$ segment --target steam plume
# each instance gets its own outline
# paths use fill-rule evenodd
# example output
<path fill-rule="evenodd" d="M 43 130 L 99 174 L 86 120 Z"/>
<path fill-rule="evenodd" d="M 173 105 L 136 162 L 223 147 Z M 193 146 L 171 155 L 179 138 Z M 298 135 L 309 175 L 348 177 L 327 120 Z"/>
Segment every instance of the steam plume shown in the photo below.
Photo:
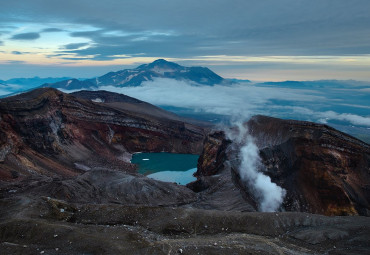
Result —
<path fill-rule="evenodd" d="M 270 212 L 277 211 L 281 205 L 286 194 L 286 191 L 271 181 L 271 178 L 259 170 L 263 170 L 263 165 L 259 156 L 259 150 L 255 143 L 253 138 L 249 133 L 247 128 L 240 123 L 237 124 L 238 132 L 226 132 L 229 139 L 241 146 L 239 152 L 240 161 L 239 172 L 241 179 L 247 186 L 249 190 L 254 196 L 257 199 L 259 210 L 265 212 Z"/>

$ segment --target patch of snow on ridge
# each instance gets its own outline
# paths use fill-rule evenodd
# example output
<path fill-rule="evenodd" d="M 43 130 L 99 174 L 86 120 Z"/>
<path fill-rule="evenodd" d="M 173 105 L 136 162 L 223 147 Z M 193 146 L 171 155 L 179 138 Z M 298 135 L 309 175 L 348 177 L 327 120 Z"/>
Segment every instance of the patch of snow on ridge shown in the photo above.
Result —
<path fill-rule="evenodd" d="M 171 69 L 166 69 L 154 67 L 155 68 L 153 68 L 150 70 L 159 74 L 164 75 L 164 73 L 169 72 L 175 72 L 175 70 Z"/>
<path fill-rule="evenodd" d="M 125 82 L 131 81 L 130 80 L 138 75 L 139 74 L 132 74 L 128 76 L 125 80 Z"/>
<path fill-rule="evenodd" d="M 97 103 L 101 103 L 105 101 L 104 99 L 98 98 L 94 98 L 96 99 L 92 99 L 90 100 Z"/>
<path fill-rule="evenodd" d="M 84 171 L 88 171 L 92 169 L 91 168 L 83 164 L 79 163 L 75 162 L 77 163 L 74 163 L 75 167 L 79 169 Z"/>

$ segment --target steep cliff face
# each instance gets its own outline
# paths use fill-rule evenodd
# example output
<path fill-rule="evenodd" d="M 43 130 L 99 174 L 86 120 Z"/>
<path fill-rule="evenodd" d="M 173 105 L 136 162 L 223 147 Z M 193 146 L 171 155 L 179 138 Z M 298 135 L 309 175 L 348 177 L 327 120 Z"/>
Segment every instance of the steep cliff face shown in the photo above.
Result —
<path fill-rule="evenodd" d="M 270 177 L 273 182 L 286 190 L 286 195 L 282 206 L 284 210 L 317 213 L 327 215 L 370 215 L 370 149 L 369 145 L 327 126 L 309 122 L 285 120 L 262 116 L 255 116 L 247 124 L 250 134 L 254 137 L 263 165 L 260 170 Z M 206 140 L 203 153 L 200 158 L 198 172 L 199 180 L 197 184 L 198 190 L 202 190 L 198 186 L 208 187 L 205 176 L 217 174 L 229 171 L 233 172 L 235 186 L 240 188 L 247 202 L 255 206 L 245 183 L 241 181 L 239 176 L 240 158 L 238 145 L 227 140 L 219 133 L 208 135 Z M 225 146 L 229 142 L 230 146 Z"/>
<path fill-rule="evenodd" d="M 224 164 L 226 157 L 226 150 L 231 141 L 225 139 L 225 135 L 222 131 L 218 131 L 210 134 L 206 138 L 204 145 L 203 150 L 198 161 L 196 176 L 208 176 L 216 174 L 224 168 Z"/>
<path fill-rule="evenodd" d="M 106 167 L 112 169 L 129 169 L 134 170 L 129 161 L 132 153 L 141 151 L 150 152 L 158 152 L 163 151 L 170 152 L 200 154 L 204 135 L 204 129 L 197 126 L 150 113 L 139 114 L 122 107 L 113 107 L 107 104 L 94 102 L 82 99 L 49 88 L 47 89 L 39 89 L 16 96 L 0 100 L 1 117 L 0 122 L 0 178 L 4 180 L 12 180 L 22 176 L 37 174 L 52 176 L 71 176 L 82 173 L 95 167 Z"/>

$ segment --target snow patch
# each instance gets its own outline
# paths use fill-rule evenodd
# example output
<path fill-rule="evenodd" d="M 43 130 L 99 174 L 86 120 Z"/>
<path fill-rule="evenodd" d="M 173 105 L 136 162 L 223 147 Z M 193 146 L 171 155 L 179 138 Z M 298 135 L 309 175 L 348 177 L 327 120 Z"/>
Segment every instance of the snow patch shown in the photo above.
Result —
<path fill-rule="evenodd" d="M 159 74 L 164 75 L 165 72 L 175 72 L 175 70 L 171 69 L 167 69 L 155 67 L 150 70 L 152 71 Z"/>
<path fill-rule="evenodd" d="M 108 139 L 110 145 L 111 143 L 115 133 L 114 130 L 113 131 L 109 125 L 108 126 L 109 131 L 108 134 Z"/>
<path fill-rule="evenodd" d="M 88 171 L 92 169 L 91 168 L 85 165 L 78 163 L 74 163 L 74 164 L 76 168 L 84 171 Z"/>
<path fill-rule="evenodd" d="M 96 99 L 92 99 L 90 100 L 97 103 L 101 103 L 105 101 L 104 99 L 98 98 L 94 98 Z"/>

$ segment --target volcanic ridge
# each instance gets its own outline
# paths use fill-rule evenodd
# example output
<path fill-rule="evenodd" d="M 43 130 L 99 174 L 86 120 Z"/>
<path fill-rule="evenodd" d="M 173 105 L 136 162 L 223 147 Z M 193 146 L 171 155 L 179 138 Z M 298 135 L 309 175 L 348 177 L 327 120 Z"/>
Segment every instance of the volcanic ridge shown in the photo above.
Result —
<path fill-rule="evenodd" d="M 208 123 L 183 118 L 152 105 L 124 95 L 103 91 L 82 91 L 67 95 L 53 88 L 40 88 L 32 91 L 0 100 L 0 250 L 6 254 L 219 254 L 366 254 L 370 248 L 370 145 L 325 125 L 301 121 L 285 120 L 263 116 L 255 116 L 240 126 L 220 130 Z M 168 152 L 200 155 L 196 174 L 197 180 L 185 186 L 150 179 L 137 173 L 137 167 L 129 162 L 135 152 Z M 246 140 L 252 137 L 259 159 L 258 170 L 284 191 L 283 200 L 275 212 L 261 212 L 260 197 L 243 176 L 242 164 L 245 160 L 242 153 Z M 204 73 L 210 84 L 220 82 L 220 77 L 214 77 L 205 69 L 188 69 L 160 60 L 156 64 L 143 65 L 133 70 L 150 70 L 159 77 L 167 73 L 183 74 L 182 78 L 194 71 Z M 243 129 L 248 131 L 245 136 L 231 139 Z M 103 76 L 95 80 L 95 85 L 106 80 Z M 114 72 L 107 80 L 114 76 L 127 77 Z M 149 77 L 137 75 L 138 80 Z M 160 63 L 163 69 L 155 69 Z M 136 85 L 132 76 L 132 86 Z"/>

